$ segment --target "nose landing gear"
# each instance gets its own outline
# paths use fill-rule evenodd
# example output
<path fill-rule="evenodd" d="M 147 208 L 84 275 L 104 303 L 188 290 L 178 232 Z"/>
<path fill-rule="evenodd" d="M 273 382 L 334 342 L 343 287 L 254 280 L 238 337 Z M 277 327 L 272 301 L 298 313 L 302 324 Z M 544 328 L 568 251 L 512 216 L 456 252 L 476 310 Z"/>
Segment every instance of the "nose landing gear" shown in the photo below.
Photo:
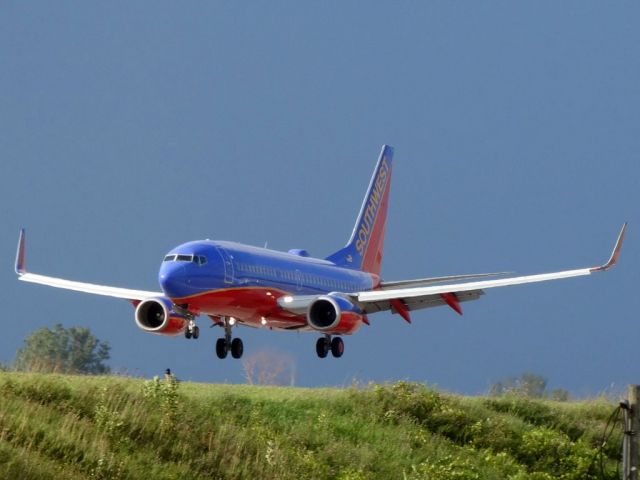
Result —
<path fill-rule="evenodd" d="M 333 338 L 329 335 L 325 335 L 319 338 L 316 343 L 316 352 L 319 358 L 326 358 L 330 350 L 334 358 L 338 358 L 342 356 L 344 352 L 344 344 L 343 340 L 339 337 L 333 337 Z"/>

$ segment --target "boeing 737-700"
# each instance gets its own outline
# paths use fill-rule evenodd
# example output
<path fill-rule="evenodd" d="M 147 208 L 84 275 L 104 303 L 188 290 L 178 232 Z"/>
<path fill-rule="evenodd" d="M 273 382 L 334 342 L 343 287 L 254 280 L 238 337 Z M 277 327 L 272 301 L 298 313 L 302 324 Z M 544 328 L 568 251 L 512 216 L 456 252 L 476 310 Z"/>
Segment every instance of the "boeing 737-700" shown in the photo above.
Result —
<path fill-rule="evenodd" d="M 346 246 L 323 259 L 313 258 L 304 250 L 296 249 L 283 252 L 226 241 L 201 240 L 182 244 L 167 253 L 160 266 L 159 281 L 162 291 L 143 291 L 71 281 L 27 272 L 25 262 L 25 231 L 20 232 L 15 267 L 20 280 L 71 290 L 125 299 L 135 306 L 135 324 L 144 331 L 161 335 L 180 335 L 195 339 L 199 337 L 198 316 L 205 315 L 225 332 L 216 342 L 216 355 L 223 359 L 230 353 L 235 359 L 243 355 L 243 340 L 233 336 L 234 328 L 239 325 L 275 330 L 316 332 L 320 335 L 316 343 L 316 354 L 323 359 L 330 352 L 336 358 L 344 353 L 343 336 L 353 334 L 364 324 L 369 325 L 368 314 L 389 310 L 411 323 L 411 311 L 444 305 L 462 315 L 461 303 L 478 299 L 486 289 L 588 275 L 609 269 L 616 263 L 626 230 L 626 222 L 622 227 L 609 260 L 604 265 L 550 273 L 506 278 L 500 273 L 472 274 L 385 282 L 381 277 L 384 238 L 393 163 L 393 148 L 385 145 L 382 149 L 352 233 Z"/>

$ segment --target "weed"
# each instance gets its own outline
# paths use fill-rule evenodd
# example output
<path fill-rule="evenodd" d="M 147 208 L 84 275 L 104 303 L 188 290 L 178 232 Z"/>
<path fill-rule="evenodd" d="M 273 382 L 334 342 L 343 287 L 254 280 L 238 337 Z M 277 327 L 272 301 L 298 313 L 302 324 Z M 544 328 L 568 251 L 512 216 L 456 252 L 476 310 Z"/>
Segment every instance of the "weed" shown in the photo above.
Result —
<path fill-rule="evenodd" d="M 59 478 L 126 479 L 296 479 L 300 478 L 357 480 L 381 478 L 431 479 L 544 480 L 558 477 L 565 480 L 594 479 L 593 460 L 599 439 L 613 406 L 602 402 L 555 402 L 504 398 L 467 398 L 443 393 L 421 384 L 405 382 L 346 389 L 310 389 L 181 383 L 157 378 L 147 381 L 118 377 L 90 377 L 0 372 L 0 478 L 49 479 Z M 614 479 L 620 436 L 617 432 L 604 450 L 605 477 Z"/>
<path fill-rule="evenodd" d="M 151 400 L 160 406 L 162 414 L 161 429 L 167 431 L 173 428 L 178 420 L 180 403 L 178 389 L 179 383 L 173 376 L 161 381 L 157 375 L 152 380 L 143 382 L 143 396 Z"/>

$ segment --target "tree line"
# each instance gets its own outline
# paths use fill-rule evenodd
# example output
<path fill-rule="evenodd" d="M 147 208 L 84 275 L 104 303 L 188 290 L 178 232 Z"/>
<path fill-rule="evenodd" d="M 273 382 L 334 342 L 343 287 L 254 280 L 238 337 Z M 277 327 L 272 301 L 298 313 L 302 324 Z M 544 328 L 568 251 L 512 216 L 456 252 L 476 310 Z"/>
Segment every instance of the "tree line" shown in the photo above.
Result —
<path fill-rule="evenodd" d="M 4 366 L 15 370 L 47 373 L 88 374 L 98 375 L 111 373 L 111 369 L 106 363 L 110 357 L 110 347 L 108 343 L 95 337 L 88 328 L 78 327 L 65 328 L 59 323 L 50 328 L 44 327 L 29 334 L 24 341 L 24 346 L 17 351 L 13 366 Z M 249 384 L 276 385 L 293 385 L 295 380 L 295 362 L 291 357 L 275 352 L 267 352 L 263 351 L 246 358 L 243 364 L 246 379 Z M 488 392 L 490 396 L 498 396 L 513 395 L 530 398 L 546 398 L 558 401 L 567 401 L 570 393 L 564 389 L 547 390 L 547 378 L 533 373 L 524 373 L 519 376 L 508 377 L 493 384 Z"/>

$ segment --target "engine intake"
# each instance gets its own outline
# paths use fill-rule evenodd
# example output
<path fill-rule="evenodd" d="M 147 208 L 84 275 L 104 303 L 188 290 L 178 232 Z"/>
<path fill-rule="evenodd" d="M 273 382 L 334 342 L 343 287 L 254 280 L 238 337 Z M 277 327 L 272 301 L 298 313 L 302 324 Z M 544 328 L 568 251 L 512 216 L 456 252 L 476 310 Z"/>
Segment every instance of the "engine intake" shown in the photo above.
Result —
<path fill-rule="evenodd" d="M 363 315 L 358 307 L 346 299 L 342 297 L 334 295 L 325 295 L 317 298 L 310 304 L 307 313 L 307 320 L 309 325 L 313 328 L 317 330 L 329 333 L 334 333 L 349 334 L 355 332 L 361 325 L 364 319 Z"/>
<path fill-rule="evenodd" d="M 184 316 L 174 311 L 172 302 L 165 298 L 154 298 L 145 300 L 139 303 L 135 311 L 135 320 L 138 327 L 145 331 L 162 335 L 174 336 L 183 332 L 187 325 L 188 319 Z"/>

